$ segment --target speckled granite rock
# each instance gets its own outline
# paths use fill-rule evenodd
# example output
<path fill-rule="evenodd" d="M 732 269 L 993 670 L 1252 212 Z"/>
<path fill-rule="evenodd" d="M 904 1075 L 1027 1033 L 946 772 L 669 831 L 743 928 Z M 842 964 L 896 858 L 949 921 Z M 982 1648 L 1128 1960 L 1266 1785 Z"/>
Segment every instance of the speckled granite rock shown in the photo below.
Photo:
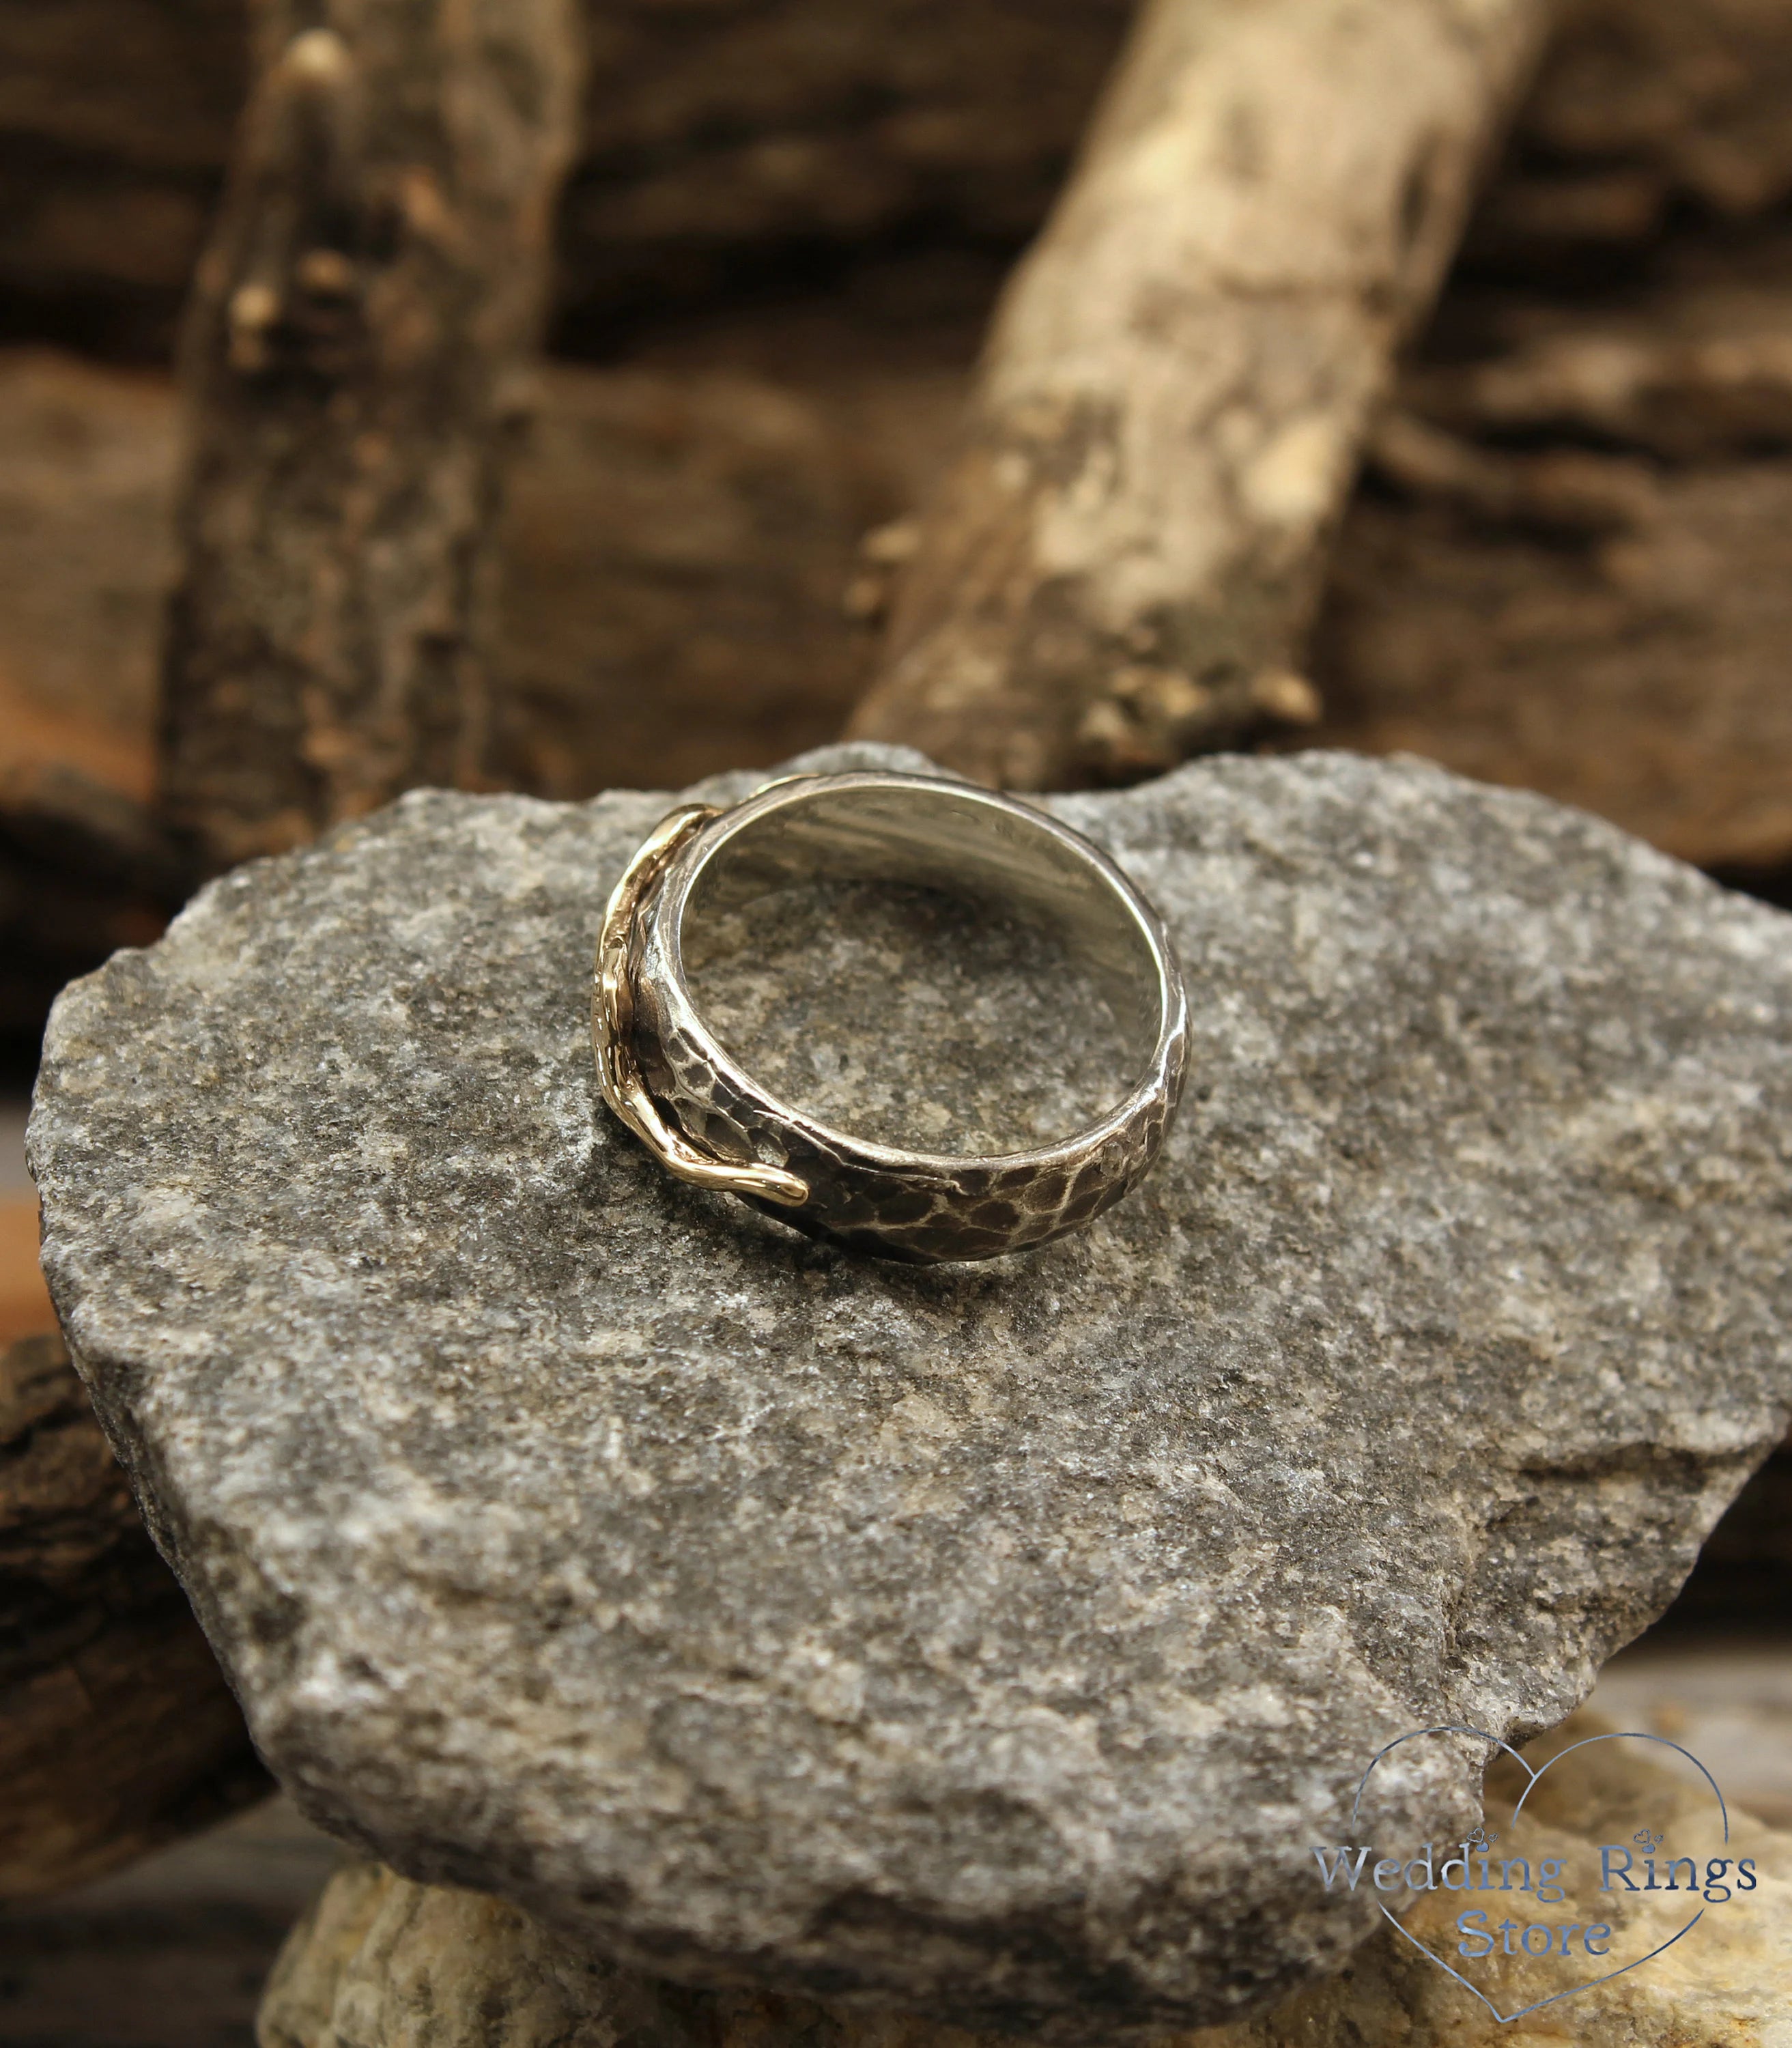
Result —
<path fill-rule="evenodd" d="M 584 1956 L 507 1903 L 463 1891 L 416 1885 L 374 1865 L 341 1869 L 289 1938 L 268 1984 L 258 2020 L 261 2048 L 612 2048 L 620 2041 L 677 2048 L 1006 2048 L 1009 2041 L 941 2023 L 761 1993 L 685 1992 Z M 1615 1818 L 1651 1817 L 1685 1852 L 1751 1860 L 1759 1883 L 1715 1904 L 1694 1933 L 1638 1968 L 1507 2023 L 1385 1926 L 1356 1953 L 1343 1972 L 1246 2020 L 1164 2038 L 1164 2048 L 1787 2048 L 1792 2039 L 1785 1988 L 1792 1977 L 1792 1836 L 1737 1811 L 1724 1839 L 1709 1801 L 1647 1761 L 1644 1745 L 1582 1748 L 1551 1774 L 1530 1840 L 1590 1880 Z M 1627 1896 L 1620 1891 L 1592 1906 L 1610 1922 L 1612 1960 L 1643 1956 L 1685 1921 L 1685 1894 Z M 1500 2013 L 1574 1984 L 1572 1967 L 1516 1961 L 1507 1977 L 1480 1976 Z M 1459 1897 L 1436 1892 L 1402 1919 L 1417 1940 L 1449 1957 Z M 1518 1777 L 1508 1764 L 1490 1788 L 1488 1816 L 1507 1841 Z M 1534 1767 L 1603 1725 L 1582 1715 L 1528 1752 Z"/>
<path fill-rule="evenodd" d="M 1363 1764 L 1391 1736 L 1439 1718 L 1528 1732 L 1567 1712 L 1603 1658 L 1666 1602 L 1717 1512 L 1783 1430 L 1791 1393 L 1792 925 L 1579 815 L 1414 764 L 1319 756 L 1204 762 L 1137 792 L 1052 800 L 1123 860 L 1167 913 L 1192 983 L 1194 1077 L 1164 1161 L 1138 1193 L 1083 1235 L 981 1270 L 883 1267 L 669 1182 L 593 1107 L 585 975 L 603 893 L 665 800 L 617 793 L 588 806 L 420 794 L 309 851 L 223 879 L 150 952 L 123 955 L 60 1003 L 32 1131 L 52 1288 L 94 1393 L 275 1767 L 324 1824 L 413 1876 L 506 1893 L 561 1930 L 663 1976 L 862 1997 L 1069 2040 L 1216 2020 L 1335 1965 L 1371 1926 L 1371 1905 L 1318 1890 L 1309 1844 L 1336 1839 Z M 1026 1011 L 992 998 L 950 1043 L 845 962 L 835 1061 L 878 1069 L 923 1122 L 937 1062 L 997 1117 Z M 1396 1782 L 1389 1828 L 1445 1837 L 1476 1809 L 1467 1750 Z M 895 909 L 880 929 L 885 970 L 906 987 L 952 927 Z M 991 944 L 995 970 L 1026 980 L 1026 953 Z"/>

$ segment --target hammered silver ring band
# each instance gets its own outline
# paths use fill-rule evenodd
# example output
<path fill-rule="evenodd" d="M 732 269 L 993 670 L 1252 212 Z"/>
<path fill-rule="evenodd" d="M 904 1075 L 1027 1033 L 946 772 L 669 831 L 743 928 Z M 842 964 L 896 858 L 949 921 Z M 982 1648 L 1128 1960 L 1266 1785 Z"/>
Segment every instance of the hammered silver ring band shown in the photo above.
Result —
<path fill-rule="evenodd" d="M 592 1000 L 593 1041 L 601 1091 L 610 1108 L 673 1176 L 735 1194 L 809 1232 L 886 1258 L 923 1263 L 987 1259 L 1040 1245 L 1086 1224 L 1123 1197 L 1152 1165 L 1175 1111 L 1187 1065 L 1188 1017 L 1182 976 L 1159 918 L 1120 869 L 1091 842 L 1033 805 L 968 783 L 889 771 L 796 776 L 766 786 L 731 809 L 687 805 L 669 814 L 636 853 L 609 900 L 599 940 Z M 1053 925 L 1127 1029 L 1130 1071 L 1115 1076 L 1115 1104 L 1088 1126 L 1042 1148 L 994 1155 L 923 1153 L 871 1142 L 820 1121 L 759 1087 L 712 1033 L 686 979 L 685 927 L 711 913 L 816 879 L 892 881 L 1010 905 Z"/>

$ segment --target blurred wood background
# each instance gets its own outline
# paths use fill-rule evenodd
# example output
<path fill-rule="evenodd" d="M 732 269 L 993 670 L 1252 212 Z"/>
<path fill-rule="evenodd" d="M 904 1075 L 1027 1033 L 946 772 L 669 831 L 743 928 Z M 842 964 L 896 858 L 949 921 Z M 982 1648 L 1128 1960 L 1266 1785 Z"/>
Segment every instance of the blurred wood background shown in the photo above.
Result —
<path fill-rule="evenodd" d="M 590 45 L 576 148 L 553 246 L 552 360 L 502 398 L 520 445 L 498 548 L 488 723 L 469 780 L 567 797 L 619 783 L 675 786 L 720 766 L 770 762 L 838 734 L 875 673 L 886 609 L 956 442 L 976 357 L 1004 276 L 1058 192 L 1131 11 L 1125 0 L 608 0 L 585 10 Z M 1430 320 L 1410 351 L 1342 521 L 1299 692 L 1247 742 L 1409 750 L 1600 811 L 1670 851 L 1782 900 L 1792 890 L 1792 9 L 1771 0 L 1571 0 Z M 0 0 L 0 1069 L 22 1088 L 55 990 L 118 945 L 152 937 L 189 882 L 153 801 L 180 431 L 168 364 L 177 317 L 220 192 L 250 65 L 245 0 Z M 1069 768 L 1085 778 L 1152 773 L 1203 742 L 1177 680 L 1144 666 L 1119 678 L 1101 744 Z M 43 1327 L 27 1190 L 0 1187 L 0 1327 Z"/>
<path fill-rule="evenodd" d="M 1051 202 L 1128 13 L 1119 2 L 754 0 L 688 8 L 639 1 L 595 9 L 582 136 L 557 232 L 553 366 L 534 394 L 504 544 L 502 650 L 484 778 L 558 796 L 768 760 L 836 733 L 871 676 L 884 591 L 952 441 L 972 363 L 1005 270 Z M 1309 669 L 1326 710 L 1305 742 L 1413 750 L 1590 806 L 1694 861 L 1763 876 L 1792 859 L 1792 702 L 1778 677 L 1792 595 L 1780 554 L 1792 489 L 1792 14 L 1773 0 L 1590 0 L 1571 10 L 1372 450 L 1336 552 Z M 68 974 L 151 930 L 179 891 L 146 813 L 176 431 L 163 364 L 227 152 L 246 65 L 242 8 L 220 0 L 0 3 L 0 298 L 14 351 L 0 360 L 0 1021 L 24 1069 L 47 998 Z M 1146 773 L 1180 753 L 1174 713 L 1144 690 L 1112 772 Z"/>
<path fill-rule="evenodd" d="M 429 772 L 564 798 L 771 762 L 840 734 L 876 676 L 890 612 L 956 455 L 979 354 L 1005 278 L 1058 196 L 1133 8 L 1119 0 L 587 0 L 581 110 L 522 124 L 540 165 L 495 196 L 522 222 L 563 145 L 573 153 L 549 249 L 550 359 L 522 374 L 523 309 L 481 359 L 482 447 L 515 452 L 479 652 L 487 707 L 476 756 Z M 1129 779 L 1213 743 L 1403 750 L 1586 806 L 1732 882 L 1792 903 L 1792 7 L 1784 0 L 1569 0 L 1431 314 L 1410 343 L 1343 514 L 1303 661 L 1219 725 L 1173 672 L 1146 661 L 1123 671 L 1050 780 Z M 252 68 L 247 0 L 0 0 L 0 1074 L 18 1102 L 55 991 L 119 945 L 152 939 L 192 884 L 194 864 L 157 800 L 183 427 L 170 367 L 176 326 L 215 219 Z M 14 1825 L 17 1891 L 91 1872 L 259 1789 L 238 1720 L 52 1347 L 8 1352 L 0 1424 L 14 1784 L 50 1803 Z M 0 2039 L 37 2042 L 241 2041 L 266 1957 L 328 1857 L 296 1823 L 277 1818 L 71 1903 L 0 1914 Z M 1738 1503 L 1662 1640 L 1782 1620 L 1789 1501 L 1782 1459 Z M 48 1328 L 31 1194 L 14 1164 L 0 1174 L 0 1342 Z"/>

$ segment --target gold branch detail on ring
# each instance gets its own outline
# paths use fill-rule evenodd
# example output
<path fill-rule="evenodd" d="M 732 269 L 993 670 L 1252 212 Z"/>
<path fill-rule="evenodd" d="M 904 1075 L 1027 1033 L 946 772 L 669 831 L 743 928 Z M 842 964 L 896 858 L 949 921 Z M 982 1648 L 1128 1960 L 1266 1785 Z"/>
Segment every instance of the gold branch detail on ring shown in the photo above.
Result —
<path fill-rule="evenodd" d="M 766 1164 L 725 1159 L 697 1148 L 668 1123 L 646 1087 L 634 1049 L 634 995 L 628 960 L 637 913 L 642 900 L 684 841 L 717 813 L 713 807 L 689 805 L 669 813 L 636 852 L 609 898 L 600 933 L 592 991 L 592 1034 L 601 1092 L 609 1107 L 671 1174 L 694 1185 L 740 1195 L 754 1196 L 785 1207 L 801 1207 L 809 1200 L 809 1185 L 801 1177 Z"/>

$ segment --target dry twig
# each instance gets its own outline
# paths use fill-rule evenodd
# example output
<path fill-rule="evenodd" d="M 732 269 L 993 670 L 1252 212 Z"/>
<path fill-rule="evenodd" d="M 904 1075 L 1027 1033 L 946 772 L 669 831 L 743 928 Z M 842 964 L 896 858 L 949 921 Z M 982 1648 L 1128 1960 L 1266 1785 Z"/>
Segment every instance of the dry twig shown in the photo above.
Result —
<path fill-rule="evenodd" d="M 163 794 L 169 814 L 213 866 L 289 845 L 419 782 L 476 779 L 485 743 L 493 531 L 507 425 L 545 294 L 553 198 L 574 138 L 577 76 L 573 0 L 332 0 L 324 27 L 301 0 L 259 0 L 258 78 L 219 235 L 200 267 L 184 361 L 193 445 L 184 521 L 186 570 L 173 614 L 165 673 Z"/>
<path fill-rule="evenodd" d="M 1545 0 L 1151 0 L 1107 93 L 1069 191 L 1010 287 L 991 337 L 966 445 L 933 506 L 896 601 L 882 675 L 853 721 L 856 735 L 910 741 L 944 762 L 995 782 L 1030 787 L 1157 769 L 1263 720 L 1310 719 L 1317 704 L 1296 672 L 1329 536 L 1398 344 L 1429 304 L 1458 239 L 1476 178 L 1547 26 Z"/>

